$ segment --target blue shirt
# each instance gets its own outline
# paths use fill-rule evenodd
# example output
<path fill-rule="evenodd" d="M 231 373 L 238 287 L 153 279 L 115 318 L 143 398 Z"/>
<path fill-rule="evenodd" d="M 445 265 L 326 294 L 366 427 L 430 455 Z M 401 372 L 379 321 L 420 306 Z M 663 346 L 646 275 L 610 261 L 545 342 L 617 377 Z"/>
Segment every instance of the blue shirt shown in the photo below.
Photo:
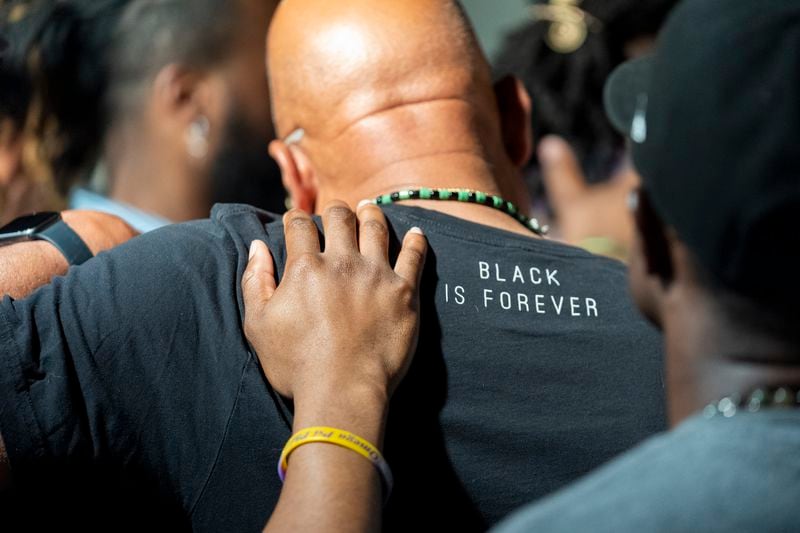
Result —
<path fill-rule="evenodd" d="M 108 213 L 119 217 L 140 233 L 146 233 L 167 225 L 172 224 L 169 220 L 150 214 L 131 206 L 103 196 L 89 190 L 81 188 L 75 188 L 70 195 L 69 202 L 70 209 L 93 210 Z"/>

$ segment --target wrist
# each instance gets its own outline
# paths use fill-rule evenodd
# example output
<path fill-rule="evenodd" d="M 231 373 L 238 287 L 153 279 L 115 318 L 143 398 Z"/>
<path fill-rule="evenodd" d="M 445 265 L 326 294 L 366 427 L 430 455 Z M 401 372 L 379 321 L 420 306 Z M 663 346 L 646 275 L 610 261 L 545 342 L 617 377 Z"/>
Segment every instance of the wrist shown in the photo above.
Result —
<path fill-rule="evenodd" d="M 69 269 L 69 263 L 61 251 L 54 245 L 49 242 L 42 240 L 37 240 L 26 243 L 34 253 L 38 260 L 40 270 L 46 273 L 49 277 L 66 275 Z"/>
<path fill-rule="evenodd" d="M 299 391 L 294 396 L 295 409 L 293 433 L 309 427 L 318 426 L 335 427 L 355 434 L 369 441 L 379 448 L 382 448 L 384 430 L 389 400 L 388 394 L 384 390 L 362 384 L 330 386 L 317 387 Z"/>

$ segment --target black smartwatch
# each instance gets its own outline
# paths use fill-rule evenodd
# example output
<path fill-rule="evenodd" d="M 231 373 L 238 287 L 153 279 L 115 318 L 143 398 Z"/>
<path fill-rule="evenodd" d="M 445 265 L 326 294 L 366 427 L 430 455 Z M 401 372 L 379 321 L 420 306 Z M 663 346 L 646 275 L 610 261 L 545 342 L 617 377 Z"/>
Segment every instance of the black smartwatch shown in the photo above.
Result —
<path fill-rule="evenodd" d="M 21 242 L 26 242 L 36 240 L 44 240 L 55 246 L 64 256 L 70 265 L 80 265 L 93 257 L 92 253 L 80 236 L 64 222 L 59 212 L 47 212 L 29 215 L 18 218 L 6 226 L 0 229 L 0 246 Z"/>

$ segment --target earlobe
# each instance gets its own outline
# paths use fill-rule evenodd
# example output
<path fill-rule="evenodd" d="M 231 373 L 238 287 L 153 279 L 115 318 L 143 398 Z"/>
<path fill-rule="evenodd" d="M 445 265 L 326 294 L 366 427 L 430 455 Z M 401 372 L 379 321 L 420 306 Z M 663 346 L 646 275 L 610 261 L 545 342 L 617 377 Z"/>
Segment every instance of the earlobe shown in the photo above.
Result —
<path fill-rule="evenodd" d="M 160 117 L 169 117 L 173 121 L 181 125 L 182 130 L 188 129 L 191 124 L 200 125 L 201 129 L 208 129 L 203 125 L 208 122 L 213 123 L 218 116 L 219 100 L 218 91 L 209 76 L 180 65 L 170 64 L 161 69 L 158 73 L 153 84 L 152 100 Z"/>
<path fill-rule="evenodd" d="M 269 149 L 270 155 L 277 163 L 281 171 L 283 184 L 290 198 L 292 206 L 308 213 L 314 213 L 316 198 L 316 188 L 310 169 L 308 162 L 297 149 L 279 140 L 270 142 Z"/>
<path fill-rule="evenodd" d="M 507 76 L 495 83 L 495 91 L 501 123 L 503 140 L 508 155 L 514 165 L 520 168 L 528 164 L 533 152 L 533 137 L 531 123 L 532 102 L 528 93 L 521 80 L 513 76 Z"/>
<path fill-rule="evenodd" d="M 157 74 L 153 87 L 152 99 L 154 115 L 170 134 L 180 138 L 189 157 L 196 162 L 203 162 L 213 150 L 215 139 L 219 139 L 219 133 L 215 131 L 215 124 L 220 123 L 219 104 L 219 93 L 212 79 L 207 75 L 180 65 L 170 64 L 161 69 Z"/>

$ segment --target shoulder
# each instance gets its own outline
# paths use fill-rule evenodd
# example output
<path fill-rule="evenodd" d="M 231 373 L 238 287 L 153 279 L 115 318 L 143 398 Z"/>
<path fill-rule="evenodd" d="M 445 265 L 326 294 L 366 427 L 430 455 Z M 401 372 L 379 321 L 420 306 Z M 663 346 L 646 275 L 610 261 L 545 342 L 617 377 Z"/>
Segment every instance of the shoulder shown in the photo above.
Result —
<path fill-rule="evenodd" d="M 735 420 L 716 420 L 692 419 L 670 432 L 652 439 L 568 488 L 513 515 L 499 530 L 503 533 L 525 530 L 564 531 L 586 530 L 615 532 L 634 531 L 725 531 L 748 530 L 779 531 L 800 520 L 800 510 L 795 503 L 800 497 L 800 490 L 795 481 L 800 475 L 800 460 L 787 460 L 780 464 L 774 458 L 790 458 L 790 450 L 800 446 L 800 429 L 796 415 L 791 424 L 765 417 L 743 416 Z M 767 453 L 764 448 L 772 447 L 769 443 L 778 446 Z"/>
<path fill-rule="evenodd" d="M 250 241 L 267 237 L 266 225 L 277 217 L 249 206 L 229 204 L 215 206 L 209 219 L 166 226 L 143 235 L 99 256 L 86 266 L 103 269 L 114 265 L 146 279 L 149 272 L 160 278 L 172 275 L 184 275 L 191 272 L 214 270 L 225 272 L 235 271 L 238 257 L 246 257 Z"/>
<path fill-rule="evenodd" d="M 188 249 L 200 246 L 199 252 L 227 247 L 231 242 L 264 236 L 266 226 L 280 220 L 280 216 L 243 204 L 216 204 L 212 210 L 209 218 L 188 222 L 168 225 L 147 233 L 132 241 L 137 246 L 180 250 L 184 248 Z"/>
<path fill-rule="evenodd" d="M 217 206 L 209 219 L 167 226 L 140 236 L 98 256 L 79 267 L 73 267 L 65 277 L 58 278 L 15 307 L 5 305 L 9 317 L 33 313 L 49 323 L 55 321 L 63 324 L 71 339 L 82 339 L 91 350 L 97 349 L 101 343 L 113 342 L 118 335 L 132 334 L 140 330 L 170 332 L 179 326 L 189 328 L 193 321 L 219 321 L 222 316 L 229 325 L 234 324 L 241 313 L 241 295 L 238 281 L 246 265 L 251 240 L 268 238 L 266 224 L 275 217 L 247 206 Z"/>

